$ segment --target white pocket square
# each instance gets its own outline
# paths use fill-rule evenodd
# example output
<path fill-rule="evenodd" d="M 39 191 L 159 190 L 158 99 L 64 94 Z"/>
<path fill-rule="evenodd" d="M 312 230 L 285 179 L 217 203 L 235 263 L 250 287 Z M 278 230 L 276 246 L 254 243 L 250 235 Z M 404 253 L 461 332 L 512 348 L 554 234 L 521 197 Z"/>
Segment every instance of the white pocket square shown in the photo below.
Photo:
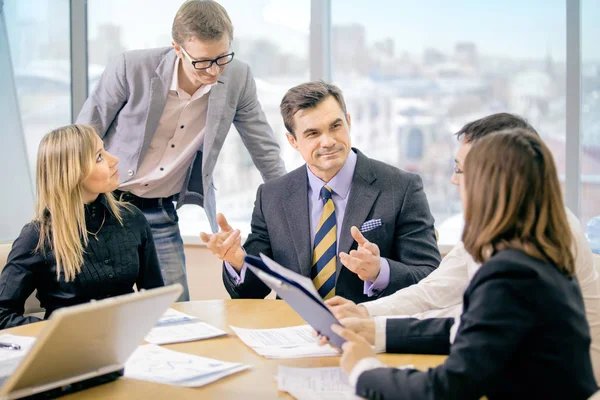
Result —
<path fill-rule="evenodd" d="M 360 232 L 364 233 L 365 232 L 372 230 L 380 226 L 382 226 L 382 222 L 381 219 L 373 219 L 365 222 L 364 222 L 360 228 Z"/>

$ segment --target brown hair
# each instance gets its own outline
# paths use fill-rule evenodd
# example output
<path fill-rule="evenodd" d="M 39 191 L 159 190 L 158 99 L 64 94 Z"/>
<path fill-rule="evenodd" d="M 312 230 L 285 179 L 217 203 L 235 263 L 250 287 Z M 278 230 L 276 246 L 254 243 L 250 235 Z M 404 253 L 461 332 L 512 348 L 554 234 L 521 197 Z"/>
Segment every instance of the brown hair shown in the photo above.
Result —
<path fill-rule="evenodd" d="M 521 128 L 529 132 L 539 136 L 536 130 L 523 118 L 517 115 L 508 113 L 495 113 L 466 124 L 455 134 L 458 140 L 463 140 L 467 143 L 472 143 L 492 133 L 503 130 Z"/>
<path fill-rule="evenodd" d="M 194 37 L 202 41 L 212 41 L 221 40 L 224 34 L 228 35 L 230 42 L 233 38 L 233 26 L 226 10 L 218 2 L 211 0 L 188 0 L 179 8 L 174 19 L 172 27 L 172 36 L 174 41 L 180 45 Z"/>
<path fill-rule="evenodd" d="M 346 107 L 342 92 L 337 86 L 320 81 L 314 81 L 301 84 L 292 88 L 287 91 L 282 100 L 280 106 L 280 111 L 286 128 L 291 135 L 295 137 L 294 128 L 294 116 L 298 111 L 317 107 L 323 101 L 331 95 L 337 102 L 345 115 L 347 114 Z"/>
<path fill-rule="evenodd" d="M 533 257 L 552 264 L 571 277 L 574 272 L 574 257 L 571 249 L 572 237 L 566 214 L 554 159 L 550 151 L 540 138 L 523 129 L 518 128 L 494 133 L 476 141 L 466 158 L 464 172 L 466 196 L 465 225 L 462 238 L 466 249 L 478 263 L 483 263 L 498 251 L 506 249 L 517 249 Z"/>

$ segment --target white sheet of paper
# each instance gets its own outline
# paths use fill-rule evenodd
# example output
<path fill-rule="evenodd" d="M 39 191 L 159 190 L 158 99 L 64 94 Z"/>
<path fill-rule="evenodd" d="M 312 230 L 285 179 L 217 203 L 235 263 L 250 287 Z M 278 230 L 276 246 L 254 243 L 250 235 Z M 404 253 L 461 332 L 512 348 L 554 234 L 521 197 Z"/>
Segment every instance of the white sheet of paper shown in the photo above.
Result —
<path fill-rule="evenodd" d="M 10 375 L 17 367 L 20 362 L 36 341 L 35 337 L 11 335 L 12 334 L 2 334 L 0 337 L 0 342 L 16 344 L 22 347 L 19 350 L 0 348 L 0 377 L 5 377 Z"/>
<path fill-rule="evenodd" d="M 337 350 L 329 346 L 319 346 L 316 338 L 312 335 L 313 329 L 310 325 L 302 325 L 293 327 L 269 329 L 250 329 L 231 326 L 230 327 L 246 345 L 250 347 L 260 355 L 269 358 L 291 358 L 312 357 L 335 356 L 340 355 Z"/>
<path fill-rule="evenodd" d="M 278 389 L 289 393 L 299 400 L 348 400 L 361 399 L 354 394 L 354 389 L 350 386 L 346 375 L 340 367 L 312 368 L 299 368 L 279 366 L 277 379 L 278 383 Z"/>
<path fill-rule="evenodd" d="M 125 376 L 129 378 L 188 387 L 198 387 L 217 380 L 228 375 L 247 369 L 249 365 L 225 362 L 217 360 L 179 352 L 163 348 L 159 346 L 149 344 L 139 346 L 125 363 Z"/>
<path fill-rule="evenodd" d="M 192 316 L 172 309 L 168 309 L 159 320 L 154 328 L 146 335 L 145 340 L 150 343 L 155 344 L 165 344 L 185 342 L 210 338 L 228 334 L 227 333 L 215 327 Z"/>

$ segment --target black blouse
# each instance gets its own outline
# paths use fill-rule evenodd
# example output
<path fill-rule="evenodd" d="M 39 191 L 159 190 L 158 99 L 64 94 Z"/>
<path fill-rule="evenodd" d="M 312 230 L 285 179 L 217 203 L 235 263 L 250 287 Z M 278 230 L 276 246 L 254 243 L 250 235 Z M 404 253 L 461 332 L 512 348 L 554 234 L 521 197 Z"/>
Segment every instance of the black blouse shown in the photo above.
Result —
<path fill-rule="evenodd" d="M 42 307 L 46 309 L 45 319 L 56 309 L 88 302 L 93 299 L 101 299 L 133 292 L 133 284 L 139 289 L 146 289 L 164 286 L 153 240 L 148 222 L 142 212 L 133 206 L 122 209 L 123 227 L 108 208 L 104 195 L 100 195 L 96 201 L 85 206 L 87 232 L 97 233 L 96 235 L 88 233 L 88 245 L 85 249 L 81 270 L 71 282 L 65 282 L 63 274 L 57 281 L 56 262 L 52 252 L 47 251 L 45 255 L 35 251 L 39 238 L 39 222 L 32 222 L 24 226 L 19 236 L 14 242 L 5 267 L 0 276 L 0 329 L 39 321 L 39 317 L 23 317 L 25 301 L 35 289 Z"/>

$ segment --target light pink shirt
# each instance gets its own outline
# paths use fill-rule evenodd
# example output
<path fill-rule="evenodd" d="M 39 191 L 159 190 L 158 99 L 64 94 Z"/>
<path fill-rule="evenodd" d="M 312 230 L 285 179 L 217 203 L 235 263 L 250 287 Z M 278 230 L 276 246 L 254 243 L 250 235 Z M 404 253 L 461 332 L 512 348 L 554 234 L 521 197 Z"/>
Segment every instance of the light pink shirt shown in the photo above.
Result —
<path fill-rule="evenodd" d="M 155 134 L 142 161 L 135 178 L 121 185 L 120 190 L 130 191 L 137 196 L 146 198 L 167 197 L 180 192 L 182 188 L 188 170 L 196 153 L 200 148 L 204 138 L 208 103 L 208 93 L 213 85 L 203 85 L 191 96 L 180 88 L 178 81 L 179 58 L 177 58 L 168 97 Z"/>

